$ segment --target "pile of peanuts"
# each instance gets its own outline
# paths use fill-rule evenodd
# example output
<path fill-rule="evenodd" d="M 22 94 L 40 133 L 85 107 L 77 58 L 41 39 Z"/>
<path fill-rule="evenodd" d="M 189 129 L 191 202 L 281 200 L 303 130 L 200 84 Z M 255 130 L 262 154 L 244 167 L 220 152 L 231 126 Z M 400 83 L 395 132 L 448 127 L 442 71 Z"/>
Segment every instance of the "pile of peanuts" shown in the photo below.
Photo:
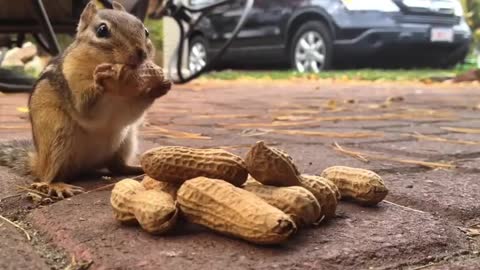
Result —
<path fill-rule="evenodd" d="M 199 149 L 176 146 L 159 147 L 146 151 L 141 158 L 141 164 L 146 174 L 141 182 L 131 179 L 120 180 L 114 187 L 111 196 L 111 203 L 115 217 L 118 221 L 126 223 L 137 223 L 147 232 L 153 234 L 163 234 L 173 228 L 179 216 L 189 221 L 209 228 L 219 233 L 239 238 L 257 244 L 276 244 L 284 242 L 297 232 L 299 228 L 314 226 L 334 217 L 338 201 L 342 199 L 349 199 L 366 206 L 377 205 L 389 193 L 381 177 L 369 170 L 339 166 L 328 167 L 319 176 L 300 173 L 291 157 L 283 151 L 266 145 L 263 141 L 259 141 L 248 152 L 245 159 L 221 149 Z"/>

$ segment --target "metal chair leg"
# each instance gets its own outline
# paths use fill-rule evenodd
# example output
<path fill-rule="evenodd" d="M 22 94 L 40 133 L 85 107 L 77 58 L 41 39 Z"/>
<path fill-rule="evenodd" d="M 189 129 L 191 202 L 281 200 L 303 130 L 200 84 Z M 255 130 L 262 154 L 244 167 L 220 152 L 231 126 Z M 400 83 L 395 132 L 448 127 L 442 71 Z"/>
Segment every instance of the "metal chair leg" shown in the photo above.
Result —
<path fill-rule="evenodd" d="M 56 38 L 55 33 L 52 26 L 43 4 L 43 0 L 32 0 L 34 7 L 33 11 L 34 9 L 36 12 L 37 18 L 39 21 L 41 29 L 42 28 L 45 39 L 49 46 L 48 50 L 53 56 L 58 55 L 61 51 L 60 47 Z"/>

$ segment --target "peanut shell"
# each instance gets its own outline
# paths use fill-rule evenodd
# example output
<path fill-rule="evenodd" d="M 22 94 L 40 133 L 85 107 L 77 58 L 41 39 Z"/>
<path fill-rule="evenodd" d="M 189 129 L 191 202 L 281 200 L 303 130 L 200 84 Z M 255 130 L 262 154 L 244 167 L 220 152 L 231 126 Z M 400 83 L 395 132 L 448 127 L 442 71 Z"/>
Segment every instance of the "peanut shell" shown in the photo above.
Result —
<path fill-rule="evenodd" d="M 259 141 L 253 146 L 247 154 L 245 161 L 248 171 L 255 179 L 265 185 L 280 186 L 299 186 L 299 172 L 291 157 L 283 151 L 273 147 L 268 147 L 263 141 Z"/>
<path fill-rule="evenodd" d="M 178 211 L 175 203 L 171 195 L 165 192 L 154 190 L 146 190 L 136 197 L 136 202 L 139 206 L 135 208 L 134 214 L 140 225 L 147 232 L 154 234 L 160 234 L 166 232 L 176 224 Z"/>
<path fill-rule="evenodd" d="M 318 201 L 312 193 L 306 189 L 298 186 L 284 187 L 279 187 L 263 185 L 255 183 L 247 182 L 243 188 L 248 191 L 251 192 L 264 200 L 271 205 L 279 209 L 290 216 L 294 221 L 298 227 L 303 227 L 315 224 L 322 218 L 321 208 Z"/>
<path fill-rule="evenodd" d="M 337 186 L 341 194 L 342 198 L 350 198 L 363 205 L 369 206 L 378 204 L 381 201 L 387 196 L 388 192 L 383 180 L 379 175 L 372 171 L 358 168 L 354 168 L 342 166 L 334 166 L 326 169 L 322 172 L 321 176 L 330 180 Z"/>
<path fill-rule="evenodd" d="M 229 152 L 219 149 L 199 149 L 177 146 L 167 146 L 152 149 L 144 153 L 141 158 L 141 164 L 147 175 L 155 179 L 160 179 L 166 182 L 181 184 L 185 181 L 193 178 L 202 176 L 211 178 L 224 180 L 236 186 L 240 186 L 246 181 L 248 174 L 244 161 L 239 157 Z"/>
<path fill-rule="evenodd" d="M 178 210 L 172 197 L 167 193 L 156 190 L 146 190 L 138 181 L 131 179 L 125 179 L 116 183 L 112 191 L 110 200 L 113 210 L 115 218 L 121 222 L 126 222 L 130 223 L 136 220 L 145 231 L 154 234 L 158 234 L 166 232 L 176 223 Z"/>
<path fill-rule="evenodd" d="M 300 180 L 301 186 L 310 191 L 315 197 L 318 201 L 320 205 L 322 210 L 322 214 L 325 218 L 327 220 L 335 217 L 336 208 L 338 203 L 335 192 L 325 180 L 324 178 L 315 175 L 301 174 Z"/>
<path fill-rule="evenodd" d="M 147 60 L 141 65 L 136 68 L 132 68 L 131 66 L 123 64 L 113 64 L 111 71 L 114 75 L 114 77 L 103 80 L 103 85 L 108 92 L 116 93 L 121 96 L 131 96 L 146 95 L 156 97 L 163 95 L 171 89 L 171 82 L 166 77 L 161 67 L 157 65 L 151 60 Z"/>
<path fill-rule="evenodd" d="M 277 244 L 286 241 L 291 235 L 295 233 L 297 228 L 293 220 L 286 214 L 280 210 L 272 206 L 254 194 L 221 180 L 203 177 L 199 177 L 187 181 L 181 186 L 177 194 L 177 198 L 181 211 L 185 218 L 191 222 L 205 226 L 220 233 L 240 238 L 253 243 L 262 244 Z"/>
<path fill-rule="evenodd" d="M 160 181 L 158 181 L 146 175 L 143 179 L 141 183 L 146 190 L 154 190 L 161 191 L 165 192 L 169 194 L 174 198 L 172 199 L 176 199 L 178 189 L 179 189 L 180 185 L 178 184 Z"/>

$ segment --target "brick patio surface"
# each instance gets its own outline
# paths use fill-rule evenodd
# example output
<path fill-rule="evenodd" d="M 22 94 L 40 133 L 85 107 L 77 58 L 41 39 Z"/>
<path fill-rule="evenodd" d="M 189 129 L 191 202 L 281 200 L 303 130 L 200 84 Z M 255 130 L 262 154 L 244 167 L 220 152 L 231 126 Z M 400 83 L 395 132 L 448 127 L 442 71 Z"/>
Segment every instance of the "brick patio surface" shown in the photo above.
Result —
<path fill-rule="evenodd" d="M 178 145 L 203 148 L 220 147 L 244 157 L 252 143 L 261 140 L 287 151 L 303 173 L 318 174 L 328 166 L 341 165 L 371 169 L 381 175 L 390 191 L 385 201 L 374 207 L 362 207 L 350 202 L 340 202 L 336 218 L 317 227 L 301 230 L 283 246 L 261 247 L 236 239 L 223 236 L 201 227 L 181 221 L 174 231 L 164 236 L 150 236 L 138 227 L 121 225 L 113 219 L 108 190 L 91 192 L 51 204 L 40 206 L 29 201 L 23 193 L 17 197 L 18 186 L 27 186 L 29 180 L 16 175 L 6 168 L 0 166 L 0 214 L 26 230 L 32 240 L 27 239 L 23 231 L 0 218 L 0 269 L 63 269 L 74 260 L 79 264 L 91 261 L 90 269 L 368 269 L 480 269 L 480 205 L 480 86 L 443 84 L 433 85 L 406 83 L 363 83 L 324 81 L 253 81 L 223 82 L 201 81 L 183 86 L 175 86 L 168 95 L 158 100 L 149 111 L 141 133 L 140 153 L 155 146 Z M 15 139 L 29 139 L 31 135 L 27 114 L 24 110 L 28 98 L 27 94 L 0 94 L 0 143 Z M 74 179 L 75 183 L 90 190 L 111 183 L 112 179 L 92 175 L 86 179 Z M 385 157 L 381 159 L 365 156 L 368 162 L 336 151 L 333 145 L 336 141 L 344 149 Z M 417 161 L 456 165 L 453 169 L 431 168 L 418 165 Z"/>

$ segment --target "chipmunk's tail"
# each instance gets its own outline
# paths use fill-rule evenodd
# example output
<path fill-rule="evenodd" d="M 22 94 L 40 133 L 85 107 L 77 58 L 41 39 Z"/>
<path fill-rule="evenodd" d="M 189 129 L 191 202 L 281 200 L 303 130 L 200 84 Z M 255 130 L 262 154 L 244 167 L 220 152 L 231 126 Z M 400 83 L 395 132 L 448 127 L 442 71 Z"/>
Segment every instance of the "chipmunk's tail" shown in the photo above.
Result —
<path fill-rule="evenodd" d="M 28 140 L 13 140 L 15 141 L 0 142 L 0 166 L 4 166 L 12 169 L 16 173 L 20 175 L 31 175 L 30 154 L 34 149 L 32 141 Z"/>

